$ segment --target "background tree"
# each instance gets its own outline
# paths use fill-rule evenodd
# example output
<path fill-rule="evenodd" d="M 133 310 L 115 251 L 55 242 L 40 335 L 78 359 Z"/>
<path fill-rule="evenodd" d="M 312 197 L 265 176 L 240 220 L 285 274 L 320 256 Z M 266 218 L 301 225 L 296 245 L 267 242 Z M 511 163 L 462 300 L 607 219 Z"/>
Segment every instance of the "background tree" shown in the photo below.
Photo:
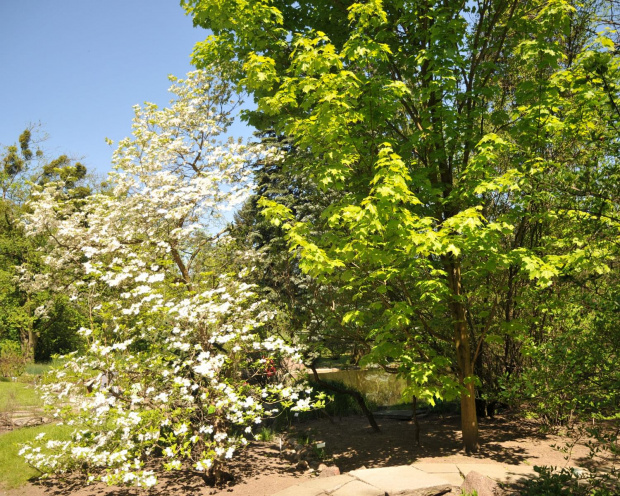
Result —
<path fill-rule="evenodd" d="M 353 292 L 343 293 L 342 288 L 334 287 L 326 280 L 319 282 L 300 270 L 297 249 L 289 250 L 282 227 L 273 225 L 262 215 L 259 203 L 266 198 L 287 206 L 298 221 L 310 223 L 316 232 L 327 229 L 319 213 L 333 202 L 338 194 L 327 195 L 317 189 L 312 182 L 303 177 L 292 175 L 286 161 L 279 160 L 256 163 L 256 191 L 235 215 L 231 233 L 240 247 L 255 250 L 258 255 L 253 272 L 247 273 L 246 280 L 260 288 L 262 293 L 279 311 L 280 320 L 276 330 L 282 337 L 299 345 L 303 363 L 313 372 L 314 382 L 319 384 L 326 390 L 351 396 L 368 418 L 373 429 L 380 431 L 363 396 L 357 391 L 343 384 L 335 384 L 322 381 L 316 371 L 319 359 L 326 358 L 338 359 L 342 356 L 349 357 L 353 364 L 357 365 L 360 358 L 370 350 L 371 346 L 365 333 L 350 323 L 343 322 L 343 315 L 360 305 L 352 300 Z M 300 156 L 300 152 L 287 145 L 286 140 L 278 141 L 270 137 L 262 140 L 285 151 L 287 159 L 294 160 Z M 284 371 L 288 364 L 281 364 Z"/>
<path fill-rule="evenodd" d="M 254 96 L 259 110 L 248 115 L 251 124 L 270 127 L 304 153 L 289 161 L 295 174 L 303 175 L 322 191 L 337 192 L 336 200 L 321 213 L 325 232 L 297 219 L 287 206 L 263 199 L 266 213 L 286 227 L 289 246 L 299 249 L 301 269 L 321 281 L 354 293 L 361 306 L 345 314 L 343 321 L 357 324 L 375 343 L 369 359 L 387 366 L 397 363 L 419 388 L 446 397 L 460 395 L 464 446 L 470 452 L 478 447 L 478 428 L 475 407 L 475 364 L 487 357 L 477 373 L 490 381 L 515 369 L 520 346 L 530 332 L 544 333 L 544 305 L 526 311 L 526 297 L 540 302 L 561 275 L 610 270 L 611 258 L 596 251 L 602 239 L 586 238 L 562 223 L 574 214 L 554 202 L 555 186 L 589 159 L 604 160 L 608 151 L 591 140 L 591 128 L 614 129 L 602 116 L 610 112 L 602 78 L 579 77 L 586 59 L 616 60 L 606 37 L 597 41 L 591 35 L 600 19 L 600 3 L 578 4 L 563 0 L 541 1 L 484 0 L 459 3 L 427 0 L 354 2 L 290 1 L 220 2 L 213 0 L 182 0 L 195 23 L 214 33 L 194 48 L 196 64 L 225 63 L 231 79 Z"/>
<path fill-rule="evenodd" d="M 2 193 L 0 223 L 0 298 L 1 302 L 0 319 L 0 339 L 4 339 L 19 342 L 26 358 L 30 360 L 49 360 L 53 354 L 74 351 L 81 341 L 75 332 L 83 322 L 83 316 L 62 292 L 54 292 L 33 286 L 24 271 L 37 274 L 39 279 L 49 277 L 39 251 L 44 250 L 48 239 L 44 236 L 26 237 L 21 220 L 28 211 L 27 203 L 31 198 L 34 183 L 40 181 L 42 176 L 48 180 L 57 174 L 73 180 L 67 183 L 66 192 L 74 196 L 86 196 L 91 190 L 85 185 L 86 167 L 64 156 L 48 161 L 39 145 L 42 139 L 36 137 L 36 127 L 28 127 L 19 137 L 18 144 L 6 147 L 1 160 L 4 169 L 0 173 Z"/>

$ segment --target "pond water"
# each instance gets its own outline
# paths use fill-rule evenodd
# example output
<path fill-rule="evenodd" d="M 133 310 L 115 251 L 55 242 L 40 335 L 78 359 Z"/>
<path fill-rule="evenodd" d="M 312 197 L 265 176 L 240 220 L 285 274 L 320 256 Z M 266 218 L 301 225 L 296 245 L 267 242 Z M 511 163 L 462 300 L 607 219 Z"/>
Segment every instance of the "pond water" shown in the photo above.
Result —
<path fill-rule="evenodd" d="M 387 373 L 381 369 L 371 369 L 367 370 L 351 369 L 326 372 L 319 372 L 320 379 L 340 381 L 348 385 L 365 394 L 369 400 L 373 401 L 379 406 L 390 406 L 402 403 L 402 393 L 407 384 L 404 379 L 396 377 L 396 375 Z"/>

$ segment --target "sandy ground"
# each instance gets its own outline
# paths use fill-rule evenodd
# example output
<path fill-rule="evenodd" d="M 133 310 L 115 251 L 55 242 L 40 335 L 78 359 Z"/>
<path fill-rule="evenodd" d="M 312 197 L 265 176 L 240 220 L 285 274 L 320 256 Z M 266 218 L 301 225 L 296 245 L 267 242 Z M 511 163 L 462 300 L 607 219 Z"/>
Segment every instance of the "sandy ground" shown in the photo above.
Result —
<path fill-rule="evenodd" d="M 343 473 L 363 467 L 368 468 L 409 464 L 416 461 L 444 462 L 492 463 L 563 466 L 601 467 L 600 461 L 591 461 L 585 438 L 572 448 L 570 455 L 557 449 L 565 447 L 569 439 L 563 436 L 542 434 L 538 424 L 508 414 L 480 421 L 481 451 L 473 456 L 466 456 L 461 449 L 458 416 L 436 416 L 420 419 L 421 445 L 417 446 L 414 439 L 414 430 L 411 422 L 385 419 L 379 421 L 382 433 L 373 433 L 364 417 L 347 417 L 340 419 L 321 419 L 293 425 L 287 434 L 289 440 L 305 437 L 326 442 L 322 460 L 329 465 L 335 464 Z M 310 470 L 302 471 L 296 469 L 295 465 L 281 456 L 279 438 L 263 443 L 253 443 L 236 461 L 232 471 L 234 478 L 228 485 L 218 488 L 208 486 L 198 474 L 191 472 L 163 473 L 160 477 L 160 484 L 149 491 L 112 487 L 97 484 L 86 486 L 79 478 L 55 479 L 32 483 L 20 489 L 0 491 L 0 496 L 142 496 L 193 495 L 267 496 L 315 476 Z"/>

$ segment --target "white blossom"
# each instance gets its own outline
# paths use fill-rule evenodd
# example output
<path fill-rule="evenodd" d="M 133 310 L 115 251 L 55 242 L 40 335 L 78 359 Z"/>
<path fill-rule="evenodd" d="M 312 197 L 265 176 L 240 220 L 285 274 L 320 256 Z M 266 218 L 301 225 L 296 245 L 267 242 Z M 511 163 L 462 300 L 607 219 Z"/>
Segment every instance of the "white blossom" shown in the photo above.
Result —
<path fill-rule="evenodd" d="M 114 170 L 109 177 L 110 190 L 87 198 L 79 207 L 62 196 L 63 183 L 49 183 L 35 194 L 24 228 L 29 236 L 54 234 L 42 257 L 50 270 L 45 274 L 31 274 L 24 267 L 19 282 L 25 290 L 68 288 L 77 303 L 86 306 L 93 317 L 91 326 L 78 332 L 89 341 L 85 353 L 68 357 L 63 369 L 53 372 L 54 380 L 42 388 L 44 397 L 59 408 L 51 415 L 76 428 L 71 441 L 37 439 L 20 450 L 28 463 L 47 474 L 82 467 L 93 475 L 91 481 L 150 487 L 158 482 L 152 472 L 142 470 L 141 460 L 157 452 L 165 454 L 165 468 L 178 469 L 186 462 L 207 473 L 233 456 L 248 441 L 234 434 L 259 423 L 273 411 L 266 405 L 289 399 L 297 410 L 314 406 L 303 390 L 276 383 L 265 387 L 251 384 L 238 373 L 242 369 L 250 376 L 263 374 L 267 359 L 293 355 L 298 351 L 280 338 L 261 338 L 275 313 L 242 278 L 254 269 L 243 265 L 255 255 L 246 253 L 231 267 L 224 265 L 234 245 L 228 236 L 212 237 L 220 230 L 225 211 L 244 201 L 253 190 L 252 164 L 258 160 L 275 159 L 276 151 L 234 140 L 216 141 L 232 122 L 234 106 L 232 89 L 204 71 L 194 71 L 184 81 L 172 77 L 175 99 L 169 108 L 159 109 L 154 103 L 135 107 L 133 136 L 120 141 L 113 157 Z M 197 454 L 196 446 L 205 446 L 204 452 Z M 265 357 L 262 364 L 256 361 L 257 354 Z M 44 317 L 45 306 L 36 312 Z"/>

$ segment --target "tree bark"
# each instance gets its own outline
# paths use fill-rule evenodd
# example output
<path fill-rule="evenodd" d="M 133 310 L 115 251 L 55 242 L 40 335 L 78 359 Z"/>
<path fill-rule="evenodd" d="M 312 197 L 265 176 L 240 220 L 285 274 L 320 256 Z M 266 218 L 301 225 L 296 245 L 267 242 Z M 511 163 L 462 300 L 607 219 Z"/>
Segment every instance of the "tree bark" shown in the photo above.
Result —
<path fill-rule="evenodd" d="M 26 325 L 22 326 L 20 330 L 20 334 L 22 351 L 27 362 L 34 362 L 35 353 L 38 335 L 34 328 L 34 324 L 33 313 L 29 294 L 27 294 L 24 306 L 27 312 L 27 321 Z"/>
<path fill-rule="evenodd" d="M 462 294 L 462 286 L 460 264 L 456 257 L 445 257 L 444 262 L 448 275 L 448 280 L 452 295 L 452 300 L 450 304 L 450 310 L 452 315 L 454 328 L 454 340 L 456 351 L 457 363 L 459 371 L 459 381 L 465 390 L 461 393 L 461 416 L 462 432 L 464 448 L 467 453 L 472 453 L 477 451 L 479 447 L 479 440 L 478 423 L 475 402 L 475 387 L 473 377 L 473 365 L 468 330 L 466 322 L 465 306 L 461 300 Z"/>
<path fill-rule="evenodd" d="M 34 362 L 35 358 L 35 354 L 38 337 L 37 333 L 36 333 L 31 325 L 28 330 L 28 337 L 26 354 L 28 362 Z"/>
<path fill-rule="evenodd" d="M 417 447 L 418 446 L 420 446 L 420 428 L 419 423 L 417 417 L 417 397 L 413 395 L 412 402 L 412 416 L 414 424 L 414 434 Z"/>

